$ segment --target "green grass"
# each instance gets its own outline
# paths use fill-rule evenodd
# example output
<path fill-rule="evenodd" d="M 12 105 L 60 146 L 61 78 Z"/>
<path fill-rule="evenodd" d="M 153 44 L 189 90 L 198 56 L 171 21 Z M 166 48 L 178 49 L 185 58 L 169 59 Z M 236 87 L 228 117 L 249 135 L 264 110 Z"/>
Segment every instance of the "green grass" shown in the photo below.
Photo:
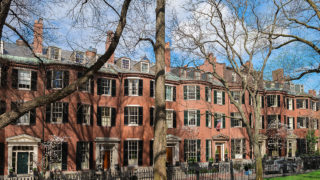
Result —
<path fill-rule="evenodd" d="M 268 180 L 311 180 L 320 179 L 320 170 L 316 171 L 304 174 L 301 174 L 293 176 L 280 177 L 272 178 L 268 178 Z"/>

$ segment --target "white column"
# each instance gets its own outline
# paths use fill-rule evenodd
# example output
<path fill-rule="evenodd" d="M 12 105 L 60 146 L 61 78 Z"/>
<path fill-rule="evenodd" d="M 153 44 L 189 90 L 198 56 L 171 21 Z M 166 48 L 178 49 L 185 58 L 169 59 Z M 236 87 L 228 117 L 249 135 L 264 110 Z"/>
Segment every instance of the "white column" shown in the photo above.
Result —
<path fill-rule="evenodd" d="M 12 145 L 8 145 L 8 175 L 9 173 L 10 168 L 12 168 L 12 150 L 13 146 Z"/>
<path fill-rule="evenodd" d="M 179 162 L 179 143 L 178 141 L 175 145 L 174 150 L 175 151 L 174 162 L 173 160 L 174 166 L 176 162 Z"/>

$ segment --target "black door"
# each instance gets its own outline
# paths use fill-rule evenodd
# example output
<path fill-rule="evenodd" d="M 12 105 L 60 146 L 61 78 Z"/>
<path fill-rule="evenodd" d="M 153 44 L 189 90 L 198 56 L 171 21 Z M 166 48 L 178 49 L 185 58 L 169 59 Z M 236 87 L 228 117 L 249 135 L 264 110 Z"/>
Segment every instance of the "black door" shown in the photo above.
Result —
<path fill-rule="evenodd" d="M 17 163 L 17 174 L 28 174 L 28 157 L 29 153 L 27 152 L 18 152 Z"/>

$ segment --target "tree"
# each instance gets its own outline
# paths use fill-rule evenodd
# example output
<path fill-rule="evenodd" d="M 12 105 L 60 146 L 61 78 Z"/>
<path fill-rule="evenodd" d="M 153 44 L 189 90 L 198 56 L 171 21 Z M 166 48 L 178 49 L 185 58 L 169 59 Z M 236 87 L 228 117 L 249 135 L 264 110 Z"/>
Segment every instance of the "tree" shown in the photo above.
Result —
<path fill-rule="evenodd" d="M 272 7 L 265 14 L 257 10 L 268 3 L 260 3 L 253 1 L 225 0 L 221 1 L 209 0 L 200 2 L 192 1 L 185 5 L 185 9 L 190 12 L 190 16 L 185 20 L 179 23 L 179 18 L 173 32 L 175 47 L 186 53 L 193 54 L 195 57 L 188 59 L 194 64 L 195 68 L 199 69 L 197 65 L 199 63 L 196 59 L 202 58 L 207 59 L 212 66 L 212 76 L 221 83 L 227 93 L 230 100 L 235 106 L 241 116 L 242 122 L 245 126 L 249 139 L 251 145 L 252 145 L 256 162 L 256 179 L 263 179 L 262 159 L 258 141 L 259 127 L 257 124 L 260 120 L 261 102 L 263 76 L 266 65 L 274 48 L 278 41 L 272 38 L 272 34 L 279 31 L 278 24 L 279 23 L 278 16 L 280 9 L 279 7 Z M 212 56 L 213 52 L 228 64 L 239 79 L 237 86 L 240 90 L 240 98 L 247 92 L 250 96 L 252 101 L 252 113 L 256 124 L 253 129 L 250 126 L 248 118 L 246 114 L 246 107 L 242 105 L 241 98 L 237 99 L 232 95 L 232 84 L 222 75 L 215 70 L 218 65 Z M 253 69 L 253 65 L 260 67 Z M 269 34 L 262 33 L 269 32 Z"/>

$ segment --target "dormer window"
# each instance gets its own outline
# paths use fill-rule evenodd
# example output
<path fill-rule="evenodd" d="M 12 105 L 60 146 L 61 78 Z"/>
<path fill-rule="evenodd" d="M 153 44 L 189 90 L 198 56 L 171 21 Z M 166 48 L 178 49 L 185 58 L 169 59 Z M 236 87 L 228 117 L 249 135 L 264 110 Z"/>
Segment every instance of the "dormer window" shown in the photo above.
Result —
<path fill-rule="evenodd" d="M 236 82 L 236 73 L 233 72 L 232 75 L 232 82 Z"/>
<path fill-rule="evenodd" d="M 122 59 L 122 62 L 121 67 L 124 69 L 130 69 L 130 60 L 126 59 Z"/>
<path fill-rule="evenodd" d="M 195 78 L 196 80 L 200 80 L 200 72 L 195 72 Z"/>
<path fill-rule="evenodd" d="M 79 51 L 77 51 L 75 55 L 75 59 L 76 57 L 75 61 L 78 63 L 82 63 L 84 59 L 84 53 Z"/>
<path fill-rule="evenodd" d="M 149 71 L 149 63 L 141 62 L 141 72 L 146 73 L 150 72 Z"/>
<path fill-rule="evenodd" d="M 59 58 L 59 51 L 60 49 L 56 47 L 50 47 L 50 52 L 49 50 L 50 54 L 49 58 L 51 59 L 58 60 Z"/>

